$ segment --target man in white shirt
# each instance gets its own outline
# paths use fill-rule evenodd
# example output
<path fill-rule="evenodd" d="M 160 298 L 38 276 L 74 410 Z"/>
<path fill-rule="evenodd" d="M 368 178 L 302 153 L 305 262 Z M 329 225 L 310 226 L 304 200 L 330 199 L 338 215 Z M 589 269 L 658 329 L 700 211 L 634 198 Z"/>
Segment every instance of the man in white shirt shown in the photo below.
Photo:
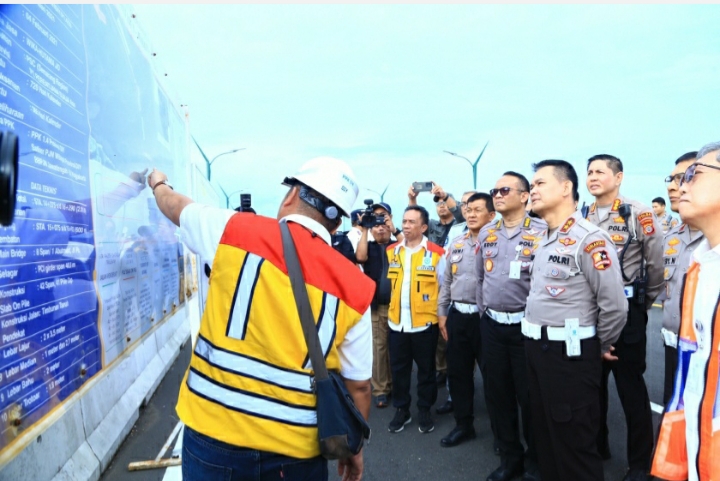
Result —
<path fill-rule="evenodd" d="M 393 383 L 393 406 L 398 410 L 387 428 L 391 432 L 399 432 L 411 421 L 410 410 L 411 400 L 410 389 L 413 361 L 417 366 L 417 405 L 419 412 L 419 429 L 421 433 L 431 432 L 435 427 L 429 411 L 437 399 L 437 386 L 435 380 L 435 352 L 439 333 L 437 311 L 439 293 L 445 261 L 443 248 L 427 240 L 424 234 L 427 230 L 429 217 L 427 210 L 419 205 L 406 207 L 402 221 L 403 241 L 389 246 L 387 250 L 388 262 L 388 277 L 391 282 L 391 296 L 388 314 L 390 360 Z"/>
<path fill-rule="evenodd" d="M 673 395 L 664 415 L 653 462 L 651 475 L 664 479 L 682 479 L 690 481 L 710 481 L 720 477 L 720 459 L 718 455 L 720 418 L 716 408 L 719 399 L 720 363 L 717 355 L 720 345 L 720 141 L 706 146 L 697 153 L 697 160 L 687 168 L 680 184 L 679 212 L 683 222 L 701 231 L 705 238 L 693 252 L 691 265 L 685 277 L 678 347 L 679 354 Z"/>

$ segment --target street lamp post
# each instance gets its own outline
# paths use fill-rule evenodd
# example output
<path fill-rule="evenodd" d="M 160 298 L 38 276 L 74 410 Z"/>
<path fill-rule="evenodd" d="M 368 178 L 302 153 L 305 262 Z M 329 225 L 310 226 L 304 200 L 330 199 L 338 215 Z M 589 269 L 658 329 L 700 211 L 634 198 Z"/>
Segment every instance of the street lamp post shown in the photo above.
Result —
<path fill-rule="evenodd" d="M 490 141 L 488 141 L 482 150 L 474 163 L 467 158 L 463 156 L 456 153 L 444 150 L 444 152 L 454 156 L 459 157 L 464 159 L 471 165 L 473 173 L 473 189 L 476 190 L 477 188 L 477 166 L 480 160 L 484 153 L 486 148 Z"/>
<path fill-rule="evenodd" d="M 238 151 L 245 150 L 245 148 L 239 148 L 224 152 L 217 155 L 210 161 L 204 152 L 197 142 L 193 136 L 193 141 L 200 151 L 206 163 L 207 178 L 209 182 L 211 178 L 211 166 L 214 161 L 221 156 L 238 152 Z"/>
<path fill-rule="evenodd" d="M 228 194 L 225 191 L 222 187 L 222 186 L 218 184 L 222 192 L 226 199 L 226 208 L 229 208 L 229 198 L 236 193 L 242 192 L 245 189 L 239 189 Z"/>
<path fill-rule="evenodd" d="M 372 189 L 366 188 L 364 189 L 370 192 L 372 192 L 380 196 L 380 202 L 384 202 L 384 196 L 388 189 L 389 188 L 389 184 L 388 184 L 381 194 L 380 193 Z"/>

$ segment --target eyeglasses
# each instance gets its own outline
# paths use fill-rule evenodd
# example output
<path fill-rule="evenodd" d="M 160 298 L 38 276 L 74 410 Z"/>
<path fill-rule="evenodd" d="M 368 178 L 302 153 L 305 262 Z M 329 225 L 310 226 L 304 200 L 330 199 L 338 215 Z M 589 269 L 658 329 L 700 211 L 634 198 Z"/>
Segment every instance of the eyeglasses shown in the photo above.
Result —
<path fill-rule="evenodd" d="M 446 204 L 446 202 L 444 201 L 440 201 L 436 203 L 436 206 L 445 206 Z"/>
<path fill-rule="evenodd" d="M 681 186 L 686 183 L 689 184 L 693 181 L 696 174 L 702 172 L 696 172 L 696 167 L 701 166 L 706 167 L 718 170 L 720 170 L 720 166 L 715 166 L 702 163 L 692 163 L 688 168 L 682 177 L 679 185 Z"/>
<path fill-rule="evenodd" d="M 669 185 L 670 183 L 674 182 L 679 186 L 685 173 L 686 172 L 682 172 L 674 175 L 670 175 L 665 178 L 664 182 Z"/>
<path fill-rule="evenodd" d="M 515 190 L 521 193 L 526 192 L 526 191 L 520 189 L 516 189 L 508 187 L 503 187 L 499 189 L 490 189 L 489 193 L 491 197 L 495 198 L 499 192 L 501 196 L 502 197 L 506 197 L 513 190 Z"/>
<path fill-rule="evenodd" d="M 461 209 L 467 207 L 467 202 L 460 202 L 459 205 Z"/>

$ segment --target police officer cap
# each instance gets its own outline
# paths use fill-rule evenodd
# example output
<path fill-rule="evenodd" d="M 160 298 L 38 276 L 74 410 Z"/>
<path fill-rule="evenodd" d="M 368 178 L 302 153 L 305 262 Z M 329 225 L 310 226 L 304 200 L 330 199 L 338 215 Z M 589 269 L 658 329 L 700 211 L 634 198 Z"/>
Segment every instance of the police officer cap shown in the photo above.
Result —
<path fill-rule="evenodd" d="M 371 209 L 373 209 L 380 208 L 385 210 L 388 214 L 392 214 L 392 212 L 390 206 L 386 203 L 382 202 L 371 205 Z"/>
<path fill-rule="evenodd" d="M 360 214 L 364 211 L 361 209 L 355 209 L 357 210 L 353 210 L 350 215 L 351 223 L 354 224 L 358 222 Z"/>

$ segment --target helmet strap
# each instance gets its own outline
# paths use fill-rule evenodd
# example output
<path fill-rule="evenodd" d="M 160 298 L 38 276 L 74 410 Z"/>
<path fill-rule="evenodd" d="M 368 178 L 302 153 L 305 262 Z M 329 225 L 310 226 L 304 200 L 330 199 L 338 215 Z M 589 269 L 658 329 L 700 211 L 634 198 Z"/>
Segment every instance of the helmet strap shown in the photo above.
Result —
<path fill-rule="evenodd" d="M 328 219 L 332 221 L 337 221 L 339 218 L 339 212 L 336 206 L 325 202 L 313 194 L 306 186 L 301 184 L 299 187 L 299 197 L 318 211 Z"/>

